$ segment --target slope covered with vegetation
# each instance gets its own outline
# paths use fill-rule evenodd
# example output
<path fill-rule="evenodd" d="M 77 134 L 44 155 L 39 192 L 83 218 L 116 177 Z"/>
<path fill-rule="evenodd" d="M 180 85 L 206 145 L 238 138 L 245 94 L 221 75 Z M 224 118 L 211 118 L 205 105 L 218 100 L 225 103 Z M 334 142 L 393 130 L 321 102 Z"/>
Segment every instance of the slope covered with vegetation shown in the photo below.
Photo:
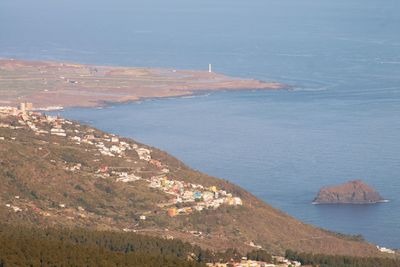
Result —
<path fill-rule="evenodd" d="M 240 261 L 242 256 L 258 261 L 277 262 L 270 254 L 262 250 L 256 250 L 243 254 L 233 249 L 218 253 L 203 249 L 178 240 L 171 240 L 132 233 L 120 233 L 113 231 L 92 231 L 83 229 L 47 228 L 41 229 L 29 227 L 15 226 L 0 224 L 0 267 L 25 266 L 98 266 L 102 267 L 115 266 L 149 266 L 153 267 L 162 266 L 180 266 L 197 267 L 206 266 L 206 263 Z M 339 256 L 305 253 L 299 253 L 288 250 L 285 257 L 291 260 L 295 260 L 307 265 L 326 267 L 381 266 L 389 267 L 400 266 L 400 260 L 382 258 Z"/>
<path fill-rule="evenodd" d="M 77 230 L 71 231 L 50 229 L 42 230 L 19 227 L 13 227 L 2 225 L 0 227 L 0 266 L 105 266 L 182 266 L 205 266 L 205 264 L 198 263 L 197 259 L 190 258 L 195 252 L 200 250 L 182 242 L 132 234 L 120 234 L 108 232 L 89 232 L 82 230 Z"/>

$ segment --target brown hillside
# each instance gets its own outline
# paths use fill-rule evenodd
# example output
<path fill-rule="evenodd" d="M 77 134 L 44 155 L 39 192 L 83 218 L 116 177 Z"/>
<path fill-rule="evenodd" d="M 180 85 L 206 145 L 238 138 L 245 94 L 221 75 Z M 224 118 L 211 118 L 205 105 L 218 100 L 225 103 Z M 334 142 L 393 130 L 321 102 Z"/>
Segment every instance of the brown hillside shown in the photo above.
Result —
<path fill-rule="evenodd" d="M 252 250 L 256 246 L 260 246 L 274 253 L 281 253 L 288 248 L 298 251 L 332 254 L 367 256 L 382 256 L 375 246 L 354 238 L 332 233 L 303 223 L 278 210 L 273 208 L 239 187 L 228 182 L 192 170 L 176 159 L 161 151 L 127 139 L 116 137 L 77 123 L 59 119 L 46 118 L 38 115 L 29 115 L 20 117 L 2 115 L 0 121 L 0 218 L 3 222 L 47 226 L 81 227 L 100 230 L 130 231 L 186 240 L 206 248 L 221 250 L 231 247 L 235 247 L 243 251 Z M 177 193 L 171 193 L 173 189 L 182 194 L 196 187 L 192 192 L 200 192 L 202 196 L 194 201 L 175 203 Z M 150 150 L 151 160 L 145 160 L 139 156 L 141 149 Z M 167 212 L 182 210 L 183 214 L 170 217 Z M 121 153 L 114 152 L 113 146 L 126 147 Z M 218 207 L 206 206 L 217 203 L 221 202 Z M 60 136 L 53 134 L 63 132 L 67 136 Z M 106 155 L 104 147 L 111 153 Z M 200 207 L 205 207 L 200 211 L 195 209 Z M 206 201 L 209 196 L 212 200 Z"/>

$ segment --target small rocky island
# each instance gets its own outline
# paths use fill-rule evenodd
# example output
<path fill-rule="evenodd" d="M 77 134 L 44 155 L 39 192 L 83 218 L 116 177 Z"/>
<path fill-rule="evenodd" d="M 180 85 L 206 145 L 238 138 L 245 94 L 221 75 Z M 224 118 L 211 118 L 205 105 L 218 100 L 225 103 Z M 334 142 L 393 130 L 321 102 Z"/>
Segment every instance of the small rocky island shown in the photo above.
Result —
<path fill-rule="evenodd" d="M 354 180 L 340 185 L 334 186 L 324 187 L 320 190 L 318 194 L 312 203 L 315 204 L 370 204 L 382 202 L 387 202 L 380 195 L 378 192 L 371 187 L 360 180 Z"/>

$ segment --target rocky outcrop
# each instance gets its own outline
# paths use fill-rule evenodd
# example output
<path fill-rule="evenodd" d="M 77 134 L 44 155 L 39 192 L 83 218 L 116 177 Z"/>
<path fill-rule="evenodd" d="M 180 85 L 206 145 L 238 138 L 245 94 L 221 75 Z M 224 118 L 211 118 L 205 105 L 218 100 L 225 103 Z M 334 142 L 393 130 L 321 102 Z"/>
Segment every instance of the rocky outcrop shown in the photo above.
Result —
<path fill-rule="evenodd" d="M 354 180 L 340 185 L 327 187 L 323 187 L 319 192 L 315 199 L 314 198 L 313 204 L 369 204 L 381 202 L 386 202 L 380 195 L 380 194 L 371 187 L 360 180 Z"/>

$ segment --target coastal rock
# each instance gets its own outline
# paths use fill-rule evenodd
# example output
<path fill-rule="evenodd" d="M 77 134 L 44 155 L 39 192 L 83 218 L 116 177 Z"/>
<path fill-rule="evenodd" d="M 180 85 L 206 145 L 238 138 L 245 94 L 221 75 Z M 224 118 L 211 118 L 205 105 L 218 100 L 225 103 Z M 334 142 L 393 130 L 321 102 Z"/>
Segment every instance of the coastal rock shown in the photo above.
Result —
<path fill-rule="evenodd" d="M 335 186 L 323 187 L 319 192 L 316 198 L 314 199 L 313 204 L 369 204 L 373 203 L 384 202 L 384 200 L 377 191 L 376 191 L 371 187 L 360 180 L 355 180 L 339 185 Z"/>

